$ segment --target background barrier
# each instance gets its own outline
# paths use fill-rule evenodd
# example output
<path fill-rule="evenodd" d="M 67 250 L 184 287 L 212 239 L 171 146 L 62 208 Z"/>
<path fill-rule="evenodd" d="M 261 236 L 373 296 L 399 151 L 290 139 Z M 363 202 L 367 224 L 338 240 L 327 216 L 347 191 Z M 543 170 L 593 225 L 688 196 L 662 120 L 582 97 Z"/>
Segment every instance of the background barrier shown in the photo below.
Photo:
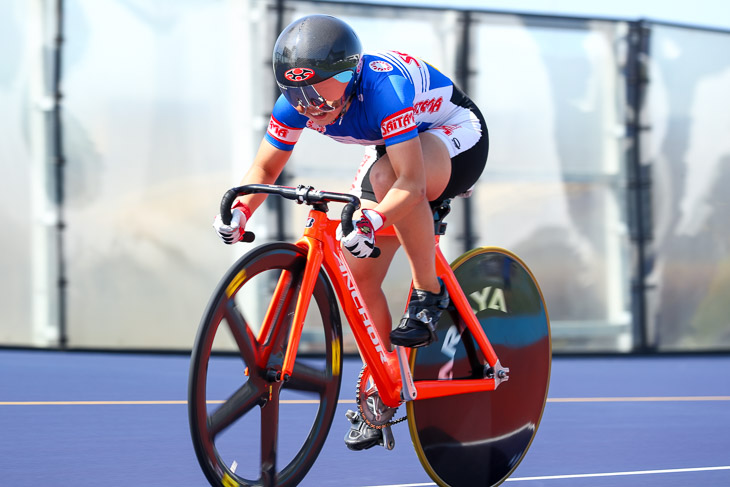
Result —
<path fill-rule="evenodd" d="M 394 49 L 419 56 L 453 78 L 480 105 L 489 126 L 491 147 L 487 167 L 471 199 L 455 201 L 443 247 L 451 259 L 476 244 L 510 247 L 530 265 L 541 284 L 550 311 L 556 352 L 730 350 L 730 220 L 727 216 L 730 171 L 730 32 L 642 21 L 579 18 L 312 1 L 252 0 L 165 2 L 16 0 L 0 3 L 0 224 L 5 231 L 0 240 L 0 344 L 9 346 L 188 350 L 208 296 L 227 266 L 250 247 L 223 247 L 210 226 L 222 193 L 238 182 L 261 141 L 277 92 L 270 66 L 270 54 L 278 32 L 294 18 L 311 13 L 329 13 L 352 24 L 367 50 Z M 362 147 L 341 145 L 306 130 L 281 181 L 346 192 L 362 156 Z M 261 242 L 297 236 L 306 208 L 270 202 L 256 216 L 250 226 Z M 402 313 L 409 274 L 405 258 L 397 259 L 385 285 L 394 317 Z M 348 352 L 355 347 L 347 331 Z"/>

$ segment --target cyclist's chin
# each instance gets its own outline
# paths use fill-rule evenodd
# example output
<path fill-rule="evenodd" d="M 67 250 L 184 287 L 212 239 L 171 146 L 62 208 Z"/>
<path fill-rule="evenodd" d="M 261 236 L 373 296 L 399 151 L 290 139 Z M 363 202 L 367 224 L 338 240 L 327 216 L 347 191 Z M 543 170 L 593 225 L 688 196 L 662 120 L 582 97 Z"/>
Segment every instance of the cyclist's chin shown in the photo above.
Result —
<path fill-rule="evenodd" d="M 322 126 L 327 125 L 331 123 L 336 120 L 342 108 L 337 109 L 329 112 L 318 112 L 314 111 L 310 112 L 307 112 L 306 116 L 313 122 L 318 125 Z"/>

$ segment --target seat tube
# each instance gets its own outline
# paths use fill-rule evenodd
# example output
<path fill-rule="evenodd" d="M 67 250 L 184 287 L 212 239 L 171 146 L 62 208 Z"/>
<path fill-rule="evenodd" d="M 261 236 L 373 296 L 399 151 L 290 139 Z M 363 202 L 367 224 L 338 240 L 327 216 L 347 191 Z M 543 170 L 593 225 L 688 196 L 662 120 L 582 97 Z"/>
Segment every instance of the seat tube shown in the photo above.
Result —
<path fill-rule="evenodd" d="M 498 360 L 497 355 L 482 328 L 471 306 L 459 285 L 450 266 L 437 245 L 436 260 L 436 266 L 438 275 L 442 277 L 455 307 L 469 329 L 490 366 L 495 366 Z"/>

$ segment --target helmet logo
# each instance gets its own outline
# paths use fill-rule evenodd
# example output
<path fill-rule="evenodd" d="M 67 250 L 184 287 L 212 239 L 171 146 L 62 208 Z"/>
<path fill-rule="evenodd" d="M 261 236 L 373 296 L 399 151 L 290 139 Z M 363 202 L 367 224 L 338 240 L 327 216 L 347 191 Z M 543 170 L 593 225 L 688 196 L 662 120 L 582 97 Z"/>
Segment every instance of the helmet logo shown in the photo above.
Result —
<path fill-rule="evenodd" d="M 285 78 L 291 81 L 304 81 L 316 75 L 312 69 L 304 68 L 292 68 L 284 73 Z"/>

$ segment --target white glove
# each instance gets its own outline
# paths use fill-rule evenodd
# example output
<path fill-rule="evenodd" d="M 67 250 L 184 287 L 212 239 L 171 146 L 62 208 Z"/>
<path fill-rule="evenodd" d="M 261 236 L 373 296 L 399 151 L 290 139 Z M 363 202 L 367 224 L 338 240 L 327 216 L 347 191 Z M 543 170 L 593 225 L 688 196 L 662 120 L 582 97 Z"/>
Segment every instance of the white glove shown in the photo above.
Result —
<path fill-rule="evenodd" d="M 232 217 L 230 225 L 223 224 L 220 214 L 215 217 L 213 224 L 213 226 L 221 239 L 227 244 L 232 244 L 240 241 L 244 233 L 245 226 L 247 219 L 244 213 L 238 209 L 232 209 Z"/>
<path fill-rule="evenodd" d="M 366 258 L 372 256 L 375 243 L 375 232 L 382 227 L 385 219 L 383 215 L 376 211 L 369 209 L 362 210 L 363 217 L 354 223 L 354 230 L 342 238 L 343 245 L 357 258 Z"/>

